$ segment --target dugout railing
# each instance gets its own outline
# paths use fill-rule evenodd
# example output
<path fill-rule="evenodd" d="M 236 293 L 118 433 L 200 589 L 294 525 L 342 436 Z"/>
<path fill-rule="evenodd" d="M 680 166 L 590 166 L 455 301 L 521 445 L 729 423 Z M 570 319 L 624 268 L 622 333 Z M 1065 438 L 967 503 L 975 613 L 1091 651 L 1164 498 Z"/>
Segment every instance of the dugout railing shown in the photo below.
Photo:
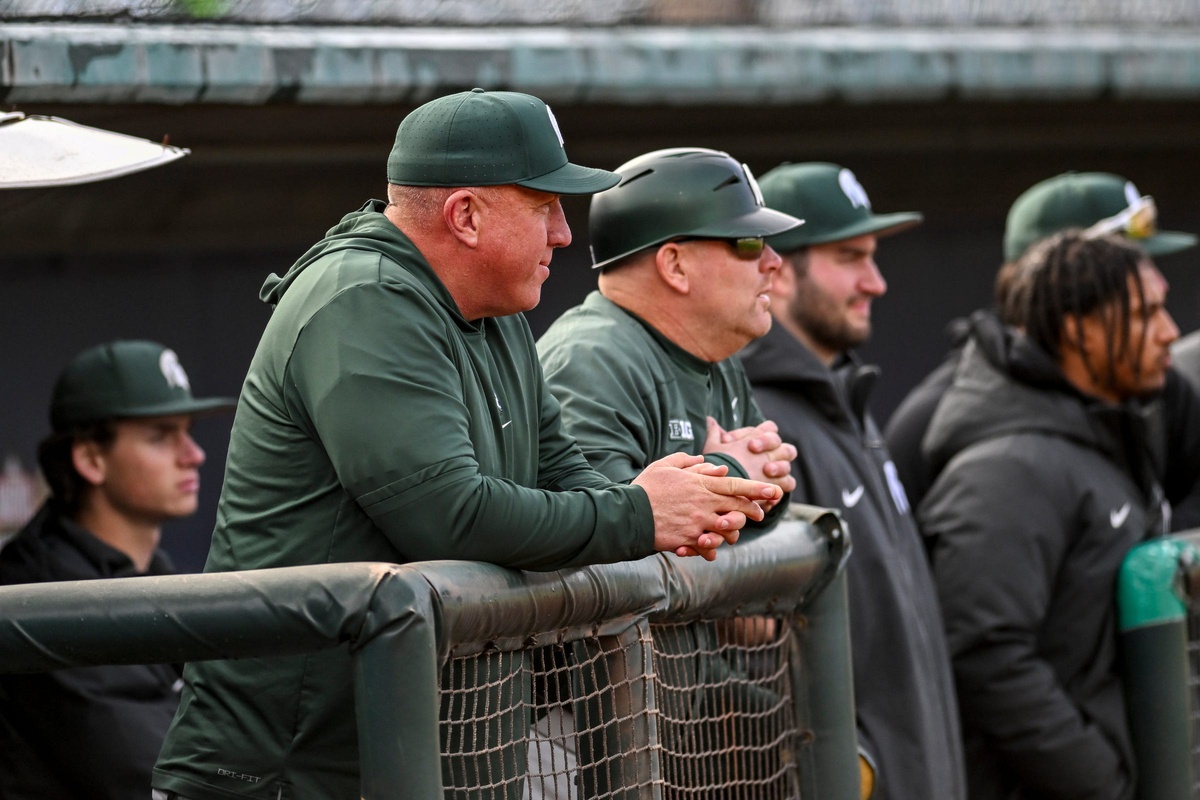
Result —
<path fill-rule="evenodd" d="M 1137 800 L 1200 800 L 1200 642 L 1200 529 L 1145 541 L 1129 553 L 1118 576 L 1117 601 L 1125 692 L 1137 767 Z"/>
<path fill-rule="evenodd" d="M 660 555 L 633 562 L 543 573 L 525 572 L 472 562 L 427 562 L 406 565 L 342 564 L 224 573 L 0 587 L 0 672 L 31 672 L 99 664 L 174 662 L 294 654 L 347 645 L 353 654 L 362 798 L 656 798 L 791 798 L 847 800 L 860 796 L 843 566 L 850 544 L 838 516 L 825 510 L 793 505 L 788 518 L 769 534 L 720 550 L 717 563 Z"/>

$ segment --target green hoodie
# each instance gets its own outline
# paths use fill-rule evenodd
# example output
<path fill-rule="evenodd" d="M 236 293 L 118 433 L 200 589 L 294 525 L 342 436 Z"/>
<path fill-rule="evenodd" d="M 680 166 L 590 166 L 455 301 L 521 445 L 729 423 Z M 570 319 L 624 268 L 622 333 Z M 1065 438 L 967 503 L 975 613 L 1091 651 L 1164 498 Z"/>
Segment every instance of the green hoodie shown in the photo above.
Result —
<path fill-rule="evenodd" d="M 383 204 L 375 200 L 346 217 L 284 275 L 269 277 L 260 296 L 275 307 L 248 372 L 234 422 L 207 572 L 355 561 L 403 562 L 453 558 L 544 570 L 645 557 L 653 552 L 653 520 L 648 498 L 640 488 L 613 484 L 591 468 L 561 425 L 559 404 L 544 384 L 530 331 L 522 315 L 468 322 L 415 245 L 382 215 Z M 276 797 L 358 798 L 359 786 L 350 656 L 345 647 L 304 656 L 189 664 L 181 705 L 155 770 L 154 786 L 193 798 Z"/>
<path fill-rule="evenodd" d="M 764 421 L 740 361 L 734 357 L 711 363 L 690 354 L 646 322 L 593 290 L 580 305 L 565 312 L 536 343 L 548 386 L 561 401 L 564 423 L 594 467 L 613 480 L 628 483 L 652 462 L 674 453 L 702 454 L 707 435 L 706 420 L 710 415 L 726 430 L 758 425 Z M 745 532 L 753 534 L 772 528 L 789 503 L 786 495 L 761 522 L 748 521 Z M 747 471 L 735 458 L 723 453 L 707 453 L 706 461 L 728 467 L 730 475 L 747 478 Z"/>

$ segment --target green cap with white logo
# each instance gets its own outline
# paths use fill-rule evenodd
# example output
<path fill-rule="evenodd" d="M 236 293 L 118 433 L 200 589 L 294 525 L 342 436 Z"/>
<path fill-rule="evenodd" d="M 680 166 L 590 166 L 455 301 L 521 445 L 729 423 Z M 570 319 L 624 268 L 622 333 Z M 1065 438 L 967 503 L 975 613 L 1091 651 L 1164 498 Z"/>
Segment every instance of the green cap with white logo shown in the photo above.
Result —
<path fill-rule="evenodd" d="M 387 166 L 388 183 L 415 186 L 464 187 L 514 184 L 554 194 L 583 195 L 601 191 L 616 184 L 621 176 L 605 170 L 581 166 L 568 162 L 560 129 L 550 108 L 541 100 L 528 94 L 506 91 L 487 91 L 478 88 L 432 100 L 409 113 L 399 126 Z"/>
<path fill-rule="evenodd" d="M 825 162 L 784 163 L 762 176 L 759 181 L 766 206 L 805 219 L 805 225 L 767 239 L 777 252 L 788 253 L 807 246 L 844 240 L 868 234 L 883 236 L 899 232 L 919 224 L 924 217 L 915 211 L 874 215 L 868 196 L 852 171 L 839 165 Z"/>
<path fill-rule="evenodd" d="M 1004 241 L 1004 260 L 1011 262 L 1019 259 L 1033 243 L 1066 229 L 1106 225 L 1107 231 L 1123 235 L 1151 256 L 1167 255 L 1195 246 L 1198 238 L 1190 233 L 1157 230 L 1157 212 L 1151 199 L 1142 195 L 1131 181 L 1115 174 L 1100 172 L 1068 172 L 1042 181 L 1021 194 L 1011 207 L 1007 217 Z M 1149 211 L 1148 215 L 1137 215 L 1139 204 Z"/>
<path fill-rule="evenodd" d="M 109 419 L 133 418 L 200 413 L 232 408 L 237 403 L 231 398 L 194 398 L 188 378 L 173 350 L 151 341 L 135 340 L 110 342 L 88 349 L 74 358 L 59 376 L 53 391 L 50 413 L 52 428 L 61 432 L 74 426 Z"/>

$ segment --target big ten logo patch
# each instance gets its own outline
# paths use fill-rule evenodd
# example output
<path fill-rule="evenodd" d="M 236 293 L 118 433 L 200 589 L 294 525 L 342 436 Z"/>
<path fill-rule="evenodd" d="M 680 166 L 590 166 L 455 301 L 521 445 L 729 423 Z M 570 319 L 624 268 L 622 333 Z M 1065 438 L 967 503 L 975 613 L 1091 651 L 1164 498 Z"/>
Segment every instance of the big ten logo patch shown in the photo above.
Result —
<path fill-rule="evenodd" d="M 694 441 L 693 427 L 690 421 L 679 419 L 673 419 L 668 422 L 669 439 L 673 441 Z"/>

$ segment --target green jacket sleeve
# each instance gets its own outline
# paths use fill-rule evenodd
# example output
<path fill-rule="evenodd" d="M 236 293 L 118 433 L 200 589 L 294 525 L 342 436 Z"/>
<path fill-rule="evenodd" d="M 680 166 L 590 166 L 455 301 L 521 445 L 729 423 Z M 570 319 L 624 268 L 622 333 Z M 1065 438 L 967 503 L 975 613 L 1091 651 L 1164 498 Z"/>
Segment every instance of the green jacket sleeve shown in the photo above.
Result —
<path fill-rule="evenodd" d="M 589 342 L 587 347 L 570 340 L 548 350 L 544 343 L 539 349 L 548 385 L 561 404 L 564 422 L 592 466 L 613 481 L 627 483 L 633 480 L 648 464 L 677 450 L 662 452 L 667 435 L 663 430 L 663 409 L 658 409 L 653 370 L 631 353 L 617 354 L 608 351 L 623 344 L 610 341 Z"/>
<path fill-rule="evenodd" d="M 452 323 L 427 295 L 410 286 L 368 283 L 338 293 L 310 318 L 294 344 L 285 379 L 292 410 L 324 448 L 343 488 L 399 550 L 416 559 L 460 558 L 531 569 L 549 569 L 642 557 L 652 552 L 653 530 L 648 500 L 640 488 L 607 484 L 589 475 L 563 435 L 552 403 L 521 402 L 526 393 L 545 391 L 535 366 L 518 377 L 529 385 L 488 385 L 479 363 L 463 363 Z M 493 398 L 478 395 L 506 390 L 511 396 L 508 426 L 486 415 Z M 505 352 L 510 378 L 524 368 L 519 347 Z"/>

